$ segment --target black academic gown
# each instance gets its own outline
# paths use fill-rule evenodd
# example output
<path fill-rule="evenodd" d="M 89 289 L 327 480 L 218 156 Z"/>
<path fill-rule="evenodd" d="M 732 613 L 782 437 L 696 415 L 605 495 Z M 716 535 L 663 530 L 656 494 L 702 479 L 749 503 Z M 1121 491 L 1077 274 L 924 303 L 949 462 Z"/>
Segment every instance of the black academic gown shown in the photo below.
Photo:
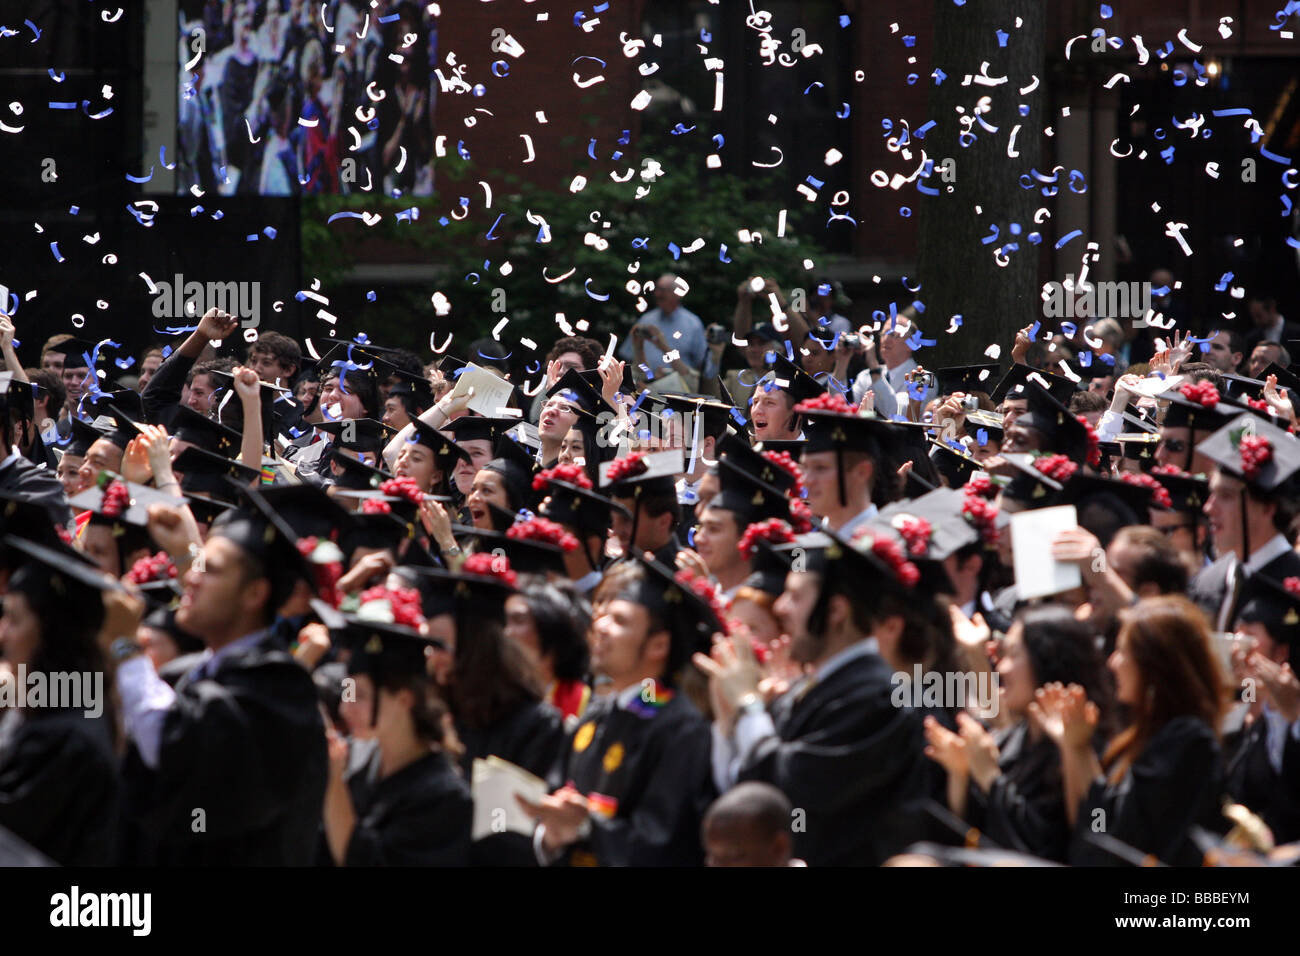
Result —
<path fill-rule="evenodd" d="M 1229 554 L 1221 557 L 1195 574 L 1189 583 L 1188 596 L 1207 616 L 1211 626 L 1216 626 L 1227 591 L 1229 570 L 1236 559 L 1234 555 Z M 1300 555 L 1289 549 L 1259 569 L 1259 573 L 1275 581 L 1284 581 L 1287 577 L 1300 576 Z M 1235 606 L 1228 617 L 1230 627 L 1235 620 L 1237 608 Z"/>
<path fill-rule="evenodd" d="M 628 708 L 618 706 L 616 694 L 594 699 L 573 733 L 550 779 L 554 789 L 568 782 L 594 802 L 591 837 L 573 846 L 566 855 L 569 865 L 631 866 L 699 866 L 704 861 L 699 832 L 702 816 L 715 794 L 710 771 L 710 726 L 684 695 L 658 686 L 653 704 L 636 697 Z"/>
<path fill-rule="evenodd" d="M 772 705 L 776 734 L 758 742 L 740 770 L 739 780 L 761 780 L 777 786 L 803 814 L 794 821 L 794 854 L 812 866 L 839 865 L 876 865 L 932 832 L 920 802 L 933 795 L 933 776 L 924 753 L 922 714 L 908 706 L 894 706 L 890 666 L 878 654 L 870 653 L 853 659 L 819 682 L 800 681 Z"/>
<path fill-rule="evenodd" d="M 966 819 L 1000 847 L 1054 861 L 1065 861 L 1070 833 L 1065 808 L 1059 749 L 1053 741 L 1045 736 L 1036 741 L 1031 740 L 1028 723 L 1024 720 L 993 735 L 999 749 L 999 767 L 1001 774 L 986 793 L 971 783 Z"/>
<path fill-rule="evenodd" d="M 24 712 L 13 710 L 0 717 L 0 824 L 61 866 L 105 866 L 114 863 L 120 792 L 109 716 L 87 717 L 79 710 L 32 709 Z"/>
<path fill-rule="evenodd" d="M 356 816 L 356 824 L 345 854 L 345 866 L 464 866 L 469 860 L 473 805 L 468 788 L 444 753 L 433 751 L 386 778 L 380 779 L 380 751 L 375 741 L 353 741 L 346 781 Z M 333 864 L 327 848 L 323 850 L 323 860 Z"/>
<path fill-rule="evenodd" d="M 1172 866 L 1199 866 L 1203 856 L 1188 836 L 1192 825 L 1221 830 L 1218 801 L 1223 782 L 1220 747 L 1211 728 L 1198 718 L 1182 715 L 1166 723 L 1151 738 L 1121 780 L 1113 784 L 1101 777 L 1094 781 L 1080 805 L 1067 861 L 1074 865 L 1123 865 L 1121 860 L 1082 839 L 1089 831 L 1101 831 Z"/>
<path fill-rule="evenodd" d="M 53 471 L 39 466 L 19 455 L 0 467 L 0 491 L 42 507 L 55 525 L 68 526 L 72 516 L 63 487 Z"/>
<path fill-rule="evenodd" d="M 545 779 L 559 758 L 565 743 L 565 731 L 562 717 L 556 709 L 544 701 L 524 703 L 510 715 L 487 728 L 473 730 L 457 720 L 455 730 L 465 750 L 460 759 L 461 772 L 465 780 L 472 780 L 472 767 L 474 759 L 495 756 L 516 765 L 538 777 Z M 536 864 L 531 838 L 512 832 L 488 835 L 474 843 L 472 861 L 476 866 L 527 866 Z"/>
<path fill-rule="evenodd" d="M 164 424 L 171 409 L 180 403 L 186 379 L 197 360 L 181 353 L 179 349 L 174 351 L 163 361 L 141 393 L 141 401 L 147 422 L 155 424 Z"/>
<path fill-rule="evenodd" d="M 1224 737 L 1225 768 L 1225 789 L 1233 801 L 1244 805 L 1261 817 L 1273 832 L 1277 845 L 1300 840 L 1300 744 L 1287 729 L 1283 747 L 1281 772 L 1275 771 L 1269 759 L 1266 721 L 1261 714 L 1249 724 Z"/>
<path fill-rule="evenodd" d="M 328 767 L 324 728 L 312 678 L 269 633 L 261 641 L 222 657 L 212 674 L 200 679 L 189 673 L 176 684 L 176 699 L 163 724 L 158 769 L 148 772 L 136 754 L 129 766 L 149 779 L 136 782 L 138 829 L 152 836 L 156 861 L 164 865 L 310 865 L 315 856 Z"/>

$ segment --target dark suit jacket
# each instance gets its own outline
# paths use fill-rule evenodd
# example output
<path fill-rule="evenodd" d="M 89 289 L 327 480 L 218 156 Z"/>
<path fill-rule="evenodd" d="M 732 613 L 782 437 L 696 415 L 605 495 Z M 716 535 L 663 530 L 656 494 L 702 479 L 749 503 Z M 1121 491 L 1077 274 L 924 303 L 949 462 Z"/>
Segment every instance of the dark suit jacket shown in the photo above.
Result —
<path fill-rule="evenodd" d="M 1191 579 L 1187 595 L 1208 617 L 1211 627 L 1215 626 L 1227 591 L 1228 571 L 1234 560 L 1233 555 L 1225 555 L 1201 570 Z M 1260 572 L 1273 580 L 1280 582 L 1291 576 L 1300 576 L 1300 555 L 1293 550 L 1289 550 L 1262 567 Z M 1229 626 L 1234 621 L 1236 613 L 1235 607 L 1229 618 Z"/>

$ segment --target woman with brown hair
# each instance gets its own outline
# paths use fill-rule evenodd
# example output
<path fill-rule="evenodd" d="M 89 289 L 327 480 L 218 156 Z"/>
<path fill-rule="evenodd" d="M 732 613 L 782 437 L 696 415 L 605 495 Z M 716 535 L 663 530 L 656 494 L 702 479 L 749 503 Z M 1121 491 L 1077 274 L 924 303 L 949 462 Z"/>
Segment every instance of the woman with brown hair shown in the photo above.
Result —
<path fill-rule="evenodd" d="M 1100 711 L 1080 686 L 1053 684 L 1038 689 L 1028 711 L 1033 720 L 1060 749 L 1067 821 L 1075 828 L 1068 861 L 1077 865 L 1104 865 L 1119 862 L 1087 837 L 1091 833 L 1104 834 L 1171 865 L 1198 865 L 1201 857 L 1187 836 L 1193 825 L 1215 827 L 1222 770 L 1217 730 L 1227 703 L 1228 688 L 1213 651 L 1206 621 L 1194 605 L 1180 595 L 1146 598 L 1124 614 L 1115 649 L 1107 662 L 1116 679 L 1116 700 L 1127 709 L 1127 725 L 1111 741 L 1099 761 L 1091 743 Z"/>

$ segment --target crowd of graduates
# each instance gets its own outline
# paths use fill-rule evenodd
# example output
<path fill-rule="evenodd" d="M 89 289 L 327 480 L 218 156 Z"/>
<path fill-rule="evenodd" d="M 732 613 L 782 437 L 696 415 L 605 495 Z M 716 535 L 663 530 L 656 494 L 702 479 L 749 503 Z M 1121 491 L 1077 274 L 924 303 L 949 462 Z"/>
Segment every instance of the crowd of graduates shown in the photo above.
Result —
<path fill-rule="evenodd" d="M 64 865 L 1145 865 L 1293 865 L 1300 857 L 1300 685 L 1290 663 L 1300 644 L 1300 456 L 1291 401 L 1300 378 L 1276 362 L 1247 375 L 1217 367 L 1182 330 L 1138 366 L 1035 325 L 1014 336 L 1008 363 L 926 369 L 912 311 L 854 331 L 826 284 L 805 311 L 754 315 L 781 293 L 759 278 L 741 286 L 732 328 L 705 329 L 664 278 L 622 355 L 578 335 L 555 340 L 530 382 L 490 339 L 426 356 L 357 339 L 315 356 L 275 331 L 243 344 L 235 317 L 210 309 L 183 342 L 122 363 L 110 344 L 54 335 L 30 370 L 14 356 L 12 322 L 1 316 L 0 518 L 0 846 L 25 845 L 31 858 Z M 102 706 L 16 693 L 38 674 L 101 674 Z M 546 784 L 488 806 L 486 779 L 505 764 Z M 1066 506 L 1074 517 L 1049 540 L 1031 540 L 1032 511 Z M 1071 571 L 1064 589 L 1029 580 L 1028 560 Z M 485 408 L 482 374 L 506 380 L 508 400 Z"/>

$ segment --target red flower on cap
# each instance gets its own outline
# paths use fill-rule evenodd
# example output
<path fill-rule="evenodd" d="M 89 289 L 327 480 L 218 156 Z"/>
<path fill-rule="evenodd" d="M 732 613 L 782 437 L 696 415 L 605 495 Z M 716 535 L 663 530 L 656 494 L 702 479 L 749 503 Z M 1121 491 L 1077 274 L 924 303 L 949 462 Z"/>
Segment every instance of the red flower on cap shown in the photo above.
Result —
<path fill-rule="evenodd" d="M 878 559 L 889 567 L 900 584 L 908 588 L 914 587 L 919 582 L 920 574 L 917 566 L 907 559 L 897 541 L 886 535 L 876 535 L 865 529 L 853 537 L 854 544 L 864 543 L 870 538 L 870 551 Z"/>
<path fill-rule="evenodd" d="M 795 536 L 789 524 L 778 518 L 771 518 L 764 521 L 751 523 L 746 528 L 738 544 L 738 550 L 745 560 L 752 560 L 758 551 L 758 541 L 764 541 L 777 546 L 795 541 Z"/>
<path fill-rule="evenodd" d="M 1065 455 L 1058 454 L 1044 456 L 1034 460 L 1033 465 L 1040 473 L 1053 480 L 1063 483 L 1068 482 L 1077 471 L 1079 466 Z"/>
<path fill-rule="evenodd" d="M 1263 466 L 1273 459 L 1273 446 L 1267 437 L 1260 435 L 1244 435 L 1240 440 L 1238 448 L 1241 459 L 1241 471 L 1246 480 L 1253 481 L 1257 479 Z"/>
<path fill-rule="evenodd" d="M 1217 389 L 1209 380 L 1182 384 L 1179 389 L 1183 397 L 1189 401 L 1199 404 L 1203 407 L 1212 409 L 1220 402 L 1221 396 Z"/>
<path fill-rule="evenodd" d="M 1149 489 L 1152 494 L 1152 503 L 1161 508 L 1168 509 L 1172 507 L 1172 499 L 1167 489 L 1159 481 L 1147 474 L 1139 474 L 1124 472 L 1119 475 L 1120 480 L 1128 484 Z"/>
<path fill-rule="evenodd" d="M 579 487 L 585 490 L 592 490 L 593 484 L 582 466 L 574 464 L 559 464 L 552 468 L 541 471 L 534 478 L 532 484 L 533 489 L 538 491 L 545 490 L 552 481 L 562 482 Z"/>
<path fill-rule="evenodd" d="M 1246 404 L 1252 409 L 1263 413 L 1271 415 L 1275 414 L 1269 405 L 1267 401 L 1246 396 L 1245 399 Z"/>
<path fill-rule="evenodd" d="M 1291 576 L 1284 579 L 1283 584 L 1285 590 L 1290 594 L 1296 596 L 1300 596 L 1300 577 Z"/>
<path fill-rule="evenodd" d="M 566 553 L 574 551 L 579 545 L 577 537 L 555 522 L 542 518 L 535 518 L 512 525 L 506 532 L 507 538 L 532 541 L 558 546 Z"/>
<path fill-rule="evenodd" d="M 120 518 L 130 505 L 130 492 L 123 482 L 115 479 L 108 484 L 103 493 L 100 508 L 100 514 L 104 517 L 115 519 Z"/>
<path fill-rule="evenodd" d="M 996 525 L 999 510 L 993 502 L 979 494 L 968 490 L 964 495 L 962 509 L 963 517 L 978 530 L 985 547 L 995 547 L 1000 537 L 1000 532 Z"/>
<path fill-rule="evenodd" d="M 648 471 L 644 453 L 637 452 L 616 460 L 611 464 L 607 474 L 607 481 L 611 484 L 624 480 L 625 478 L 638 476 Z"/>
<path fill-rule="evenodd" d="M 375 498 L 368 498 L 362 500 L 362 514 L 391 514 L 392 510 L 390 503 L 384 500 Z"/>
<path fill-rule="evenodd" d="M 412 503 L 418 505 L 423 502 L 423 493 L 414 479 L 403 476 L 389 479 L 381 483 L 379 489 L 382 493 L 391 497 L 405 498 Z"/>
<path fill-rule="evenodd" d="M 810 507 L 803 498 L 791 498 L 790 503 L 791 524 L 795 532 L 799 534 L 805 534 L 813 530 L 814 524 L 813 514 Z"/>
<path fill-rule="evenodd" d="M 914 557 L 922 556 L 927 552 L 933 531 L 931 524 L 924 519 L 909 515 L 902 515 L 892 524 L 903 538 L 909 554 Z"/>
<path fill-rule="evenodd" d="M 998 489 L 987 474 L 979 474 L 971 477 L 963 487 L 963 492 L 968 495 L 975 495 L 987 500 L 992 500 L 996 497 Z"/>
<path fill-rule="evenodd" d="M 140 558 L 132 566 L 127 575 L 127 580 L 131 583 L 139 585 L 177 578 L 177 569 L 167 553 L 161 551 L 151 556 Z"/>
<path fill-rule="evenodd" d="M 1101 459 L 1100 441 L 1097 433 L 1084 416 L 1075 416 L 1085 430 L 1087 438 L 1087 444 L 1086 461 L 1088 465 L 1095 468 L 1099 466 Z"/>
<path fill-rule="evenodd" d="M 462 572 L 479 576 L 497 579 L 513 589 L 516 585 L 517 576 L 510 566 L 508 558 L 503 555 L 480 552 L 469 556 L 464 562 L 461 567 Z"/>
<path fill-rule="evenodd" d="M 1154 466 L 1149 473 L 1155 475 L 1184 476 L 1188 474 L 1174 464 L 1164 464 Z"/>
<path fill-rule="evenodd" d="M 858 415 L 859 406 L 848 403 L 841 393 L 835 392 L 828 392 L 804 401 L 796 405 L 793 410 L 796 415 L 805 412 L 819 412 L 823 411 L 847 415 Z"/>
<path fill-rule="evenodd" d="M 698 575 L 690 569 L 683 569 L 677 570 L 673 579 L 681 586 L 690 590 L 710 607 L 720 626 L 720 632 L 725 635 L 730 634 L 730 628 L 726 613 L 726 609 L 721 601 L 716 587 L 706 576 Z"/>
<path fill-rule="evenodd" d="M 377 586 L 362 592 L 359 599 L 362 605 L 375 601 L 386 602 L 390 607 L 394 624 L 418 630 L 425 621 L 419 592 L 413 588 L 405 588 L 393 589 L 381 586 Z"/>

